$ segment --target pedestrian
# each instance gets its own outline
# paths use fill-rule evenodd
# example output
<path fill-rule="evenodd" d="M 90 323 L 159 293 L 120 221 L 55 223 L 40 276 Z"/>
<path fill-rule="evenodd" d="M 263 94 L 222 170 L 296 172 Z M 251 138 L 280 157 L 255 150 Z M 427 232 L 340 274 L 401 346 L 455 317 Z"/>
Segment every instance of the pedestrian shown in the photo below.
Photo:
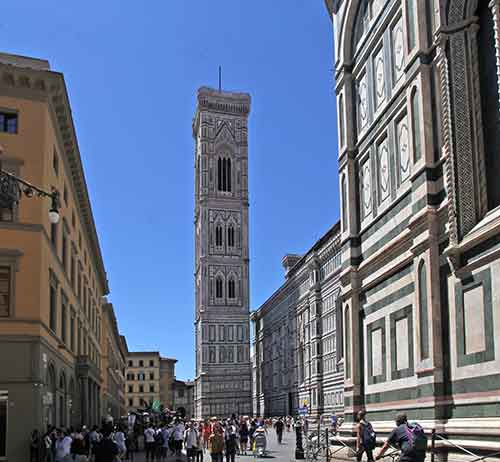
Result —
<path fill-rule="evenodd" d="M 242 421 L 240 425 L 240 451 L 241 453 L 246 455 L 247 453 L 247 448 L 249 436 L 249 429 L 246 421 Z"/>
<path fill-rule="evenodd" d="M 219 423 L 214 423 L 212 432 L 209 438 L 209 450 L 211 457 L 212 462 L 223 462 L 224 442 L 224 438 L 222 428 Z"/>
<path fill-rule="evenodd" d="M 126 450 L 127 448 L 126 454 L 124 459 L 127 460 L 133 461 L 134 459 L 134 455 L 137 450 L 137 437 L 135 433 L 133 428 L 129 428 L 129 429 L 126 436 Z"/>
<path fill-rule="evenodd" d="M 193 422 L 189 422 L 184 434 L 184 443 L 186 450 L 187 458 L 188 462 L 195 462 L 197 451 L 199 444 L 199 439 L 197 430 L 194 427 Z"/>
<path fill-rule="evenodd" d="M 336 435 L 337 433 L 338 418 L 336 414 L 334 413 L 331 418 L 331 423 L 332 431 L 333 435 Z"/>
<path fill-rule="evenodd" d="M 255 420 L 252 420 L 250 424 L 249 430 L 249 434 L 250 450 L 254 450 L 254 446 L 255 438 L 254 439 L 255 432 L 257 428 L 257 424 Z"/>
<path fill-rule="evenodd" d="M 114 435 L 114 440 L 117 445 L 119 452 L 118 457 L 120 458 L 124 458 L 127 452 L 125 433 L 123 427 L 119 425 Z"/>
<path fill-rule="evenodd" d="M 115 462 L 116 459 L 119 453 L 119 449 L 116 443 L 112 439 L 112 429 L 110 426 L 106 426 L 103 430 L 102 435 L 102 439 L 95 444 L 94 450 L 95 458 L 95 462 Z"/>
<path fill-rule="evenodd" d="M 166 460 L 168 455 L 169 441 L 170 435 L 170 431 L 169 426 L 165 425 L 161 428 L 162 440 L 161 454 L 160 456 L 161 460 Z"/>
<path fill-rule="evenodd" d="M 203 455 L 205 450 L 204 446 L 203 437 L 203 422 L 200 421 L 197 427 L 198 439 L 198 445 L 196 453 L 196 462 L 203 462 Z"/>
<path fill-rule="evenodd" d="M 40 462 L 41 444 L 41 440 L 40 435 L 38 429 L 34 429 L 31 434 L 30 441 L 30 462 Z"/>
<path fill-rule="evenodd" d="M 173 433 L 175 445 L 175 453 L 178 458 L 181 455 L 183 442 L 184 437 L 185 427 L 181 420 L 177 417 L 174 427 Z"/>
<path fill-rule="evenodd" d="M 88 462 L 88 454 L 89 452 L 85 440 L 83 433 L 81 432 L 74 432 L 74 439 L 73 437 L 70 451 L 74 462 Z"/>
<path fill-rule="evenodd" d="M 226 462 L 235 462 L 235 457 L 238 445 L 237 442 L 236 428 L 232 423 L 228 423 L 226 426 L 225 438 L 224 442 L 225 446 L 225 450 Z"/>
<path fill-rule="evenodd" d="M 66 432 L 61 429 L 57 429 L 57 438 L 55 444 L 55 462 L 70 462 L 71 456 L 71 448 L 72 440 L 70 436 Z"/>
<path fill-rule="evenodd" d="M 203 427 L 203 436 L 204 448 L 208 450 L 209 446 L 209 439 L 212 432 L 211 428 L 211 424 L 206 420 Z"/>
<path fill-rule="evenodd" d="M 370 422 L 366 418 L 366 413 L 364 410 L 360 410 L 357 415 L 358 423 L 357 427 L 356 446 L 356 457 L 358 462 L 361 462 L 362 458 L 364 452 L 366 452 L 368 462 L 373 462 L 373 450 L 376 445 L 376 435 Z"/>
<path fill-rule="evenodd" d="M 280 417 L 276 422 L 274 425 L 276 432 L 278 444 L 281 444 L 282 442 L 283 433 L 284 427 L 284 423 L 282 417 Z"/>
<path fill-rule="evenodd" d="M 396 426 L 392 431 L 377 455 L 375 459 L 379 460 L 391 445 L 398 447 L 401 451 L 400 462 L 422 462 L 425 460 L 427 447 L 427 438 L 422 428 L 419 424 L 409 425 L 406 414 L 402 413 L 397 415 L 395 420 Z"/>
<path fill-rule="evenodd" d="M 53 428 L 49 426 L 42 439 L 42 462 L 54 462 L 53 444 L 54 445 L 53 437 L 52 439 Z"/>
<path fill-rule="evenodd" d="M 152 423 L 148 423 L 145 430 L 144 431 L 144 437 L 146 456 L 146 461 L 150 461 L 149 460 L 153 461 L 154 455 L 155 436 L 155 432 L 151 424 Z"/>
<path fill-rule="evenodd" d="M 94 425 L 88 435 L 87 437 L 88 441 L 89 458 L 93 459 L 95 454 L 94 451 L 95 448 L 100 441 L 101 440 L 101 436 L 96 425 Z"/>

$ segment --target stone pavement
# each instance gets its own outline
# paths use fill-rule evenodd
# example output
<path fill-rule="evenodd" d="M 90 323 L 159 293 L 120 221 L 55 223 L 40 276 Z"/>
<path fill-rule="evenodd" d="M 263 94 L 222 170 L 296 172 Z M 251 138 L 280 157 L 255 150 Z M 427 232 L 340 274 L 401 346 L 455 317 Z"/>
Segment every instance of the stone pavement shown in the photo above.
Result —
<path fill-rule="evenodd" d="M 295 436 L 294 432 L 284 432 L 283 437 L 283 441 L 280 446 L 277 442 L 275 430 L 269 430 L 267 437 L 267 444 L 268 452 L 266 458 L 255 458 L 250 450 L 246 455 L 236 456 L 236 462 L 295 462 Z M 145 452 L 139 452 L 134 455 L 134 459 L 130 462 L 145 462 Z M 166 462 L 186 462 L 187 460 L 185 455 L 181 456 L 183 457 L 177 458 L 174 456 L 168 458 Z M 204 462 L 212 462 L 208 450 L 204 456 Z"/>

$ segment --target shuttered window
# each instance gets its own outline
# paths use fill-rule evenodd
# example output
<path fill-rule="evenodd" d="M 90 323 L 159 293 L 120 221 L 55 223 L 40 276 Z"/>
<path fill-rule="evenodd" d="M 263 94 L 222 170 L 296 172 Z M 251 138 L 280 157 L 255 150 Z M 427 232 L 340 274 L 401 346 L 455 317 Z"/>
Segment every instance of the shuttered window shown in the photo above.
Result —
<path fill-rule="evenodd" d="M 0 267 L 0 317 L 6 317 L 10 315 L 10 283 L 11 271 L 9 267 Z"/>

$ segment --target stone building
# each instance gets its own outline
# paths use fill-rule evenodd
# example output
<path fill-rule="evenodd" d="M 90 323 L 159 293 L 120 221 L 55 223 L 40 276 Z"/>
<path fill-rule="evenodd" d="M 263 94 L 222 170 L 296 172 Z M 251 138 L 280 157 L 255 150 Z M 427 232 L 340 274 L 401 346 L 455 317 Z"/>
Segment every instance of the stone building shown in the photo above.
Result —
<path fill-rule="evenodd" d="M 160 381 L 159 385 L 160 389 L 160 401 L 164 408 L 169 409 L 174 409 L 174 405 L 173 386 L 175 379 L 175 365 L 178 361 L 176 359 L 160 357 Z"/>
<path fill-rule="evenodd" d="M 102 365 L 102 408 L 101 415 L 104 417 L 110 416 L 116 421 L 122 416 L 126 415 L 125 386 L 125 370 L 128 351 L 125 338 L 119 334 L 117 322 L 112 304 L 105 302 L 102 307 L 103 318 L 101 339 Z"/>
<path fill-rule="evenodd" d="M 500 5 L 498 0 L 435 0 L 431 1 L 373 0 L 325 1 L 334 23 L 336 88 L 339 131 L 339 173 L 340 177 L 342 268 L 341 277 L 342 305 L 345 328 L 345 414 L 349 420 L 359 408 L 366 408 L 378 429 L 388 428 L 396 409 L 457 437 L 466 447 L 485 447 L 479 440 L 500 438 L 500 246 L 500 183 L 497 178 L 500 167 L 499 57 L 500 49 Z"/>
<path fill-rule="evenodd" d="M 126 400 L 128 412 L 144 409 L 152 405 L 155 401 L 159 401 L 160 405 L 165 409 L 172 409 L 174 400 L 173 393 L 173 384 L 175 380 L 175 367 L 176 359 L 162 357 L 159 352 L 128 352 L 126 375 Z"/>
<path fill-rule="evenodd" d="M 28 460 L 27 436 L 33 428 L 45 429 L 48 424 L 62 426 L 98 423 L 100 419 L 102 378 L 101 373 L 101 353 L 102 299 L 108 292 L 108 283 L 99 245 L 63 74 L 51 70 L 48 61 L 0 53 L 0 137 L 2 168 L 46 190 L 57 189 L 61 197 L 60 222 L 50 225 L 48 213 L 50 205 L 46 198 L 22 197 L 14 210 L 0 209 L 0 459 Z"/>
<path fill-rule="evenodd" d="M 126 399 L 128 412 L 146 408 L 155 402 L 160 400 L 160 352 L 129 352 L 127 357 L 126 380 Z"/>
<path fill-rule="evenodd" d="M 195 280 L 196 302 L 195 318 L 196 364 L 195 413 L 197 418 L 214 415 L 247 414 L 251 412 L 251 373 L 249 353 L 249 262 L 248 239 L 248 159 L 247 121 L 250 110 L 250 95 L 243 93 L 222 92 L 203 87 L 198 92 L 196 113 L 193 122 L 193 135 L 195 142 Z"/>
<path fill-rule="evenodd" d="M 173 405 L 172 409 L 178 413 L 182 415 L 183 414 L 189 418 L 194 418 L 194 389 L 195 385 L 194 381 L 186 381 L 174 380 L 172 385 L 173 397 Z"/>
<path fill-rule="evenodd" d="M 341 260 L 340 227 L 337 223 L 323 237 L 318 240 L 304 256 L 286 255 L 283 260 L 286 278 L 284 284 L 257 310 L 251 314 L 254 329 L 253 350 L 253 414 L 259 416 L 296 415 L 299 407 L 307 407 L 310 416 L 329 415 L 343 412 L 343 378 L 342 330 L 339 301 Z"/>

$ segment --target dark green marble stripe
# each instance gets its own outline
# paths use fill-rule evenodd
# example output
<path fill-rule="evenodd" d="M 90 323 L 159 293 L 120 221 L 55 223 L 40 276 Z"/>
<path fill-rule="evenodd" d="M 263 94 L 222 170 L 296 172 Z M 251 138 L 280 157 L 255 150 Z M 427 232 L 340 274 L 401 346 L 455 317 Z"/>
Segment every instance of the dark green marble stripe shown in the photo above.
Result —
<path fill-rule="evenodd" d="M 363 308 L 364 315 L 368 315 L 371 314 L 387 306 L 396 302 L 404 297 L 414 293 L 414 283 L 412 282 L 388 295 L 373 303 Z"/>
<path fill-rule="evenodd" d="M 364 297 L 366 298 L 370 297 L 380 291 L 393 284 L 402 278 L 410 274 L 411 274 L 413 266 L 410 264 L 403 268 L 398 272 L 385 279 L 376 285 L 369 289 L 364 292 Z"/>

